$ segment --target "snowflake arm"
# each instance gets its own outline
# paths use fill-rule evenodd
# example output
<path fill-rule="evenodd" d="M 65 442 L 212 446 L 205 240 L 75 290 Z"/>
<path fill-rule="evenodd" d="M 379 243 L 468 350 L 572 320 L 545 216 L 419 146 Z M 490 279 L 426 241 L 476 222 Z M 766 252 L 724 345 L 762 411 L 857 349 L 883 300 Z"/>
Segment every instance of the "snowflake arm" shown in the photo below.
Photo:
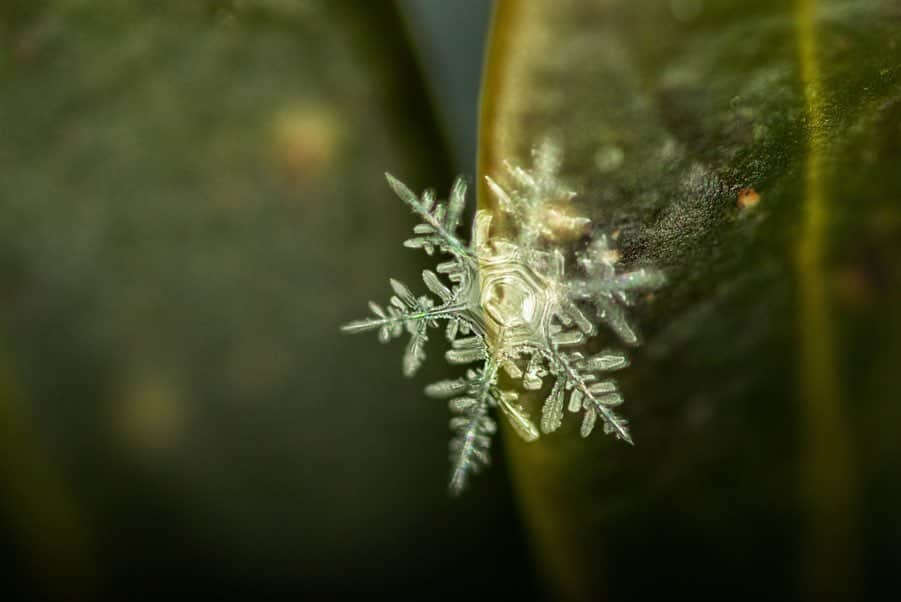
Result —
<path fill-rule="evenodd" d="M 578 260 L 586 275 L 584 279 L 574 279 L 568 283 L 570 297 L 576 301 L 586 301 L 594 305 L 599 319 L 604 322 L 626 343 L 633 345 L 638 344 L 638 336 L 627 320 L 625 309 L 632 301 L 629 293 L 654 290 L 662 286 L 666 280 L 659 270 L 643 268 L 628 273 L 617 273 L 616 264 L 620 258 L 619 252 L 611 248 L 605 235 L 600 235 L 584 252 L 580 254 Z"/>
<path fill-rule="evenodd" d="M 543 418 L 548 414 L 548 433 L 556 429 L 562 420 L 563 408 L 563 387 L 572 390 L 568 406 L 571 412 L 585 411 L 581 431 L 582 437 L 587 437 L 593 429 L 597 416 L 601 417 L 604 423 L 604 433 L 615 433 L 617 438 L 634 445 L 633 441 L 628 429 L 628 422 L 611 409 L 623 403 L 623 399 L 617 390 L 614 382 L 609 380 L 599 381 L 597 373 L 616 370 L 626 366 L 627 362 L 623 354 L 603 353 L 585 360 L 579 352 L 568 354 L 559 352 L 545 354 L 551 370 L 558 378 L 543 410 Z"/>
<path fill-rule="evenodd" d="M 482 369 L 467 371 L 466 378 L 436 383 L 426 388 L 427 395 L 440 398 L 451 397 L 449 404 L 451 412 L 456 415 L 450 420 L 450 428 L 455 434 L 449 446 L 449 453 L 452 467 L 448 490 L 454 495 L 459 495 L 465 487 L 470 476 L 490 464 L 490 451 L 491 437 L 496 431 L 496 422 L 488 415 L 489 409 L 498 405 L 498 392 L 496 386 L 498 363 L 493 359 L 487 359 Z M 483 346 L 480 350 L 484 356 L 486 350 Z"/>
<path fill-rule="evenodd" d="M 424 270 L 423 279 L 432 291 L 433 286 L 442 286 L 444 304 L 436 306 L 431 298 L 424 296 L 417 297 L 401 282 L 391 279 L 390 283 L 395 295 L 391 297 L 386 310 L 370 300 L 369 306 L 374 317 L 351 322 L 342 327 L 343 332 L 356 333 L 377 329 L 380 342 L 386 343 L 402 335 L 405 329 L 411 336 L 403 357 L 403 371 L 405 376 L 412 377 L 426 359 L 424 346 L 428 339 L 427 332 L 428 328 L 437 326 L 438 319 L 456 320 L 454 315 L 461 307 L 456 303 L 452 292 L 441 285 L 434 273 Z"/>
<path fill-rule="evenodd" d="M 446 204 L 435 202 L 435 193 L 427 189 L 419 199 L 413 192 L 397 179 L 386 172 L 386 178 L 390 186 L 401 200 L 405 202 L 424 222 L 413 228 L 417 236 L 406 241 L 405 246 L 412 248 L 423 247 L 429 255 L 436 246 L 458 257 L 473 258 L 473 252 L 453 234 L 460 222 L 465 201 L 466 185 L 462 178 L 458 178 L 453 185 L 450 197 Z"/>
<path fill-rule="evenodd" d="M 546 140 L 533 152 L 534 168 L 531 172 L 503 161 L 508 178 L 513 184 L 508 191 L 489 176 L 485 176 L 486 184 L 497 200 L 499 209 L 512 217 L 519 227 L 518 243 L 527 247 L 533 247 L 543 240 L 553 240 L 564 232 L 580 232 L 591 222 L 586 217 L 568 215 L 567 206 L 576 193 L 563 185 L 557 175 L 561 165 L 560 150 L 552 142 Z"/>

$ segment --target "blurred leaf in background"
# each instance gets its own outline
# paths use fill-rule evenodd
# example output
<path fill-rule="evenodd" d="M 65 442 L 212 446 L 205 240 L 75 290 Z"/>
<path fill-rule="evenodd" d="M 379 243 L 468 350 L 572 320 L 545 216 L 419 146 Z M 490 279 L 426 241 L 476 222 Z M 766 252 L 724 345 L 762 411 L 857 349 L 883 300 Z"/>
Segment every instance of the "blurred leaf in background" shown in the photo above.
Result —
<path fill-rule="evenodd" d="M 421 387 L 439 375 L 437 366 L 414 382 L 402 379 L 396 350 L 340 336 L 337 327 L 386 290 L 388 272 L 414 280 L 423 260 L 400 245 L 414 222 L 385 186 L 382 173 L 388 169 L 416 188 L 449 186 L 454 170 L 399 14 L 390 3 L 272 0 L 182 2 L 7 0 L 0 5 L 0 515 L 7 562 L 3 586 L 65 597 L 171 590 L 227 593 L 280 591 L 331 596 L 369 591 L 424 595 L 440 584 L 445 593 L 532 588 L 502 467 L 460 504 L 445 499 L 447 409 L 422 398 Z M 481 45 L 479 28 L 456 33 Z M 516 573 L 514 583 L 496 576 Z"/>

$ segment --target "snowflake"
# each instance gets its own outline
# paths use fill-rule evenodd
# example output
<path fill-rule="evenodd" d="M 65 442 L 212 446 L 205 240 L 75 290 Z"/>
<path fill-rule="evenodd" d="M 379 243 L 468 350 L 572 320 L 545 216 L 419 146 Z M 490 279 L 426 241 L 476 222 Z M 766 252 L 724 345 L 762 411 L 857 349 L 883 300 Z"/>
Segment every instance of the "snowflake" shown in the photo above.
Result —
<path fill-rule="evenodd" d="M 588 437 L 600 417 L 604 431 L 632 444 L 626 420 L 614 411 L 623 401 L 614 381 L 605 376 L 628 365 L 625 354 L 610 350 L 587 356 L 578 349 L 598 330 L 589 315 L 604 323 L 626 343 L 637 344 L 637 336 L 629 324 L 624 310 L 633 292 L 658 288 L 664 281 L 661 273 L 650 268 L 617 273 L 619 255 L 606 235 L 598 236 L 576 255 L 576 274 L 567 273 L 566 257 L 560 247 L 559 239 L 584 232 L 590 220 L 569 214 L 569 201 L 576 195 L 559 182 L 560 157 L 556 147 L 547 141 L 535 151 L 532 172 L 505 164 L 511 185 L 506 189 L 490 178 L 485 180 L 498 201 L 501 217 L 509 218 L 513 235 L 489 237 L 493 215 L 484 209 L 476 213 L 469 245 L 456 237 L 466 198 L 466 182 L 457 178 L 446 203 L 436 202 L 434 191 L 425 191 L 420 198 L 389 174 L 385 174 L 392 189 L 422 220 L 405 246 L 434 254 L 436 250 L 451 258 L 421 276 L 432 295 L 417 296 L 398 280 L 389 281 L 394 293 L 386 307 L 370 302 L 372 317 L 347 324 L 342 330 L 353 333 L 377 329 L 380 342 L 387 342 L 407 332 L 410 336 L 403 358 L 403 373 L 411 377 L 425 360 L 425 347 L 430 329 L 446 322 L 445 333 L 451 347 L 444 355 L 450 364 L 480 364 L 467 370 L 464 377 L 435 383 L 425 388 L 428 396 L 450 399 L 452 439 L 449 447 L 452 466 L 449 488 L 454 495 L 462 492 L 470 475 L 489 463 L 490 442 L 497 426 L 489 411 L 498 407 L 521 438 L 531 442 L 539 437 L 539 429 L 518 401 L 518 393 L 498 384 L 501 370 L 528 390 L 540 390 L 549 376 L 550 391 L 541 408 L 540 432 L 551 433 L 561 426 L 565 405 L 571 413 L 582 412 L 581 436 Z"/>

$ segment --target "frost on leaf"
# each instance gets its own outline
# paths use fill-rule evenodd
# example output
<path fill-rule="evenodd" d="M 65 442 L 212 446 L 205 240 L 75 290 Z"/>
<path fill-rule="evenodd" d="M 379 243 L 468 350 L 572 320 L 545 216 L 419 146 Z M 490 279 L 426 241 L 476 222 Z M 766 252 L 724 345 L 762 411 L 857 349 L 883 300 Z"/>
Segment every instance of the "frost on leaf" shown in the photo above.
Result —
<path fill-rule="evenodd" d="M 559 429 L 567 412 L 581 414 L 581 436 L 588 436 L 598 423 L 605 432 L 632 444 L 626 420 L 615 411 L 623 400 L 609 374 L 629 365 L 625 354 L 612 350 L 586 356 L 583 343 L 599 334 L 596 324 L 603 323 L 624 342 L 635 345 L 638 339 L 624 312 L 634 293 L 657 288 L 665 282 L 661 273 L 648 267 L 629 272 L 617 271 L 618 253 L 604 233 L 597 234 L 584 250 L 577 252 L 571 270 L 560 242 L 573 232 L 583 233 L 590 220 L 572 214 L 569 204 L 575 194 L 559 182 L 560 154 L 554 145 L 545 142 L 534 153 L 535 164 L 532 171 L 506 164 L 507 189 L 492 178 L 485 178 L 512 235 L 489 237 L 493 215 L 484 209 L 476 214 L 468 244 L 457 237 L 466 195 L 465 181 L 457 179 L 446 202 L 438 202 L 432 190 L 418 196 L 389 174 L 387 183 L 421 220 L 404 246 L 447 256 L 448 260 L 422 273 L 423 283 L 431 295 L 416 295 L 404 284 L 391 279 L 392 295 L 385 306 L 370 302 L 371 317 L 344 325 L 345 332 L 377 331 L 380 342 L 387 342 L 406 333 L 410 336 L 402 361 L 404 374 L 411 377 L 424 361 L 429 331 L 443 325 L 450 347 L 444 355 L 449 364 L 470 365 L 464 377 L 428 385 L 426 395 L 448 400 L 453 434 L 449 450 L 452 467 L 449 488 L 456 495 L 464 489 L 470 476 L 489 464 L 491 439 L 496 430 L 495 408 L 499 408 L 517 434 L 528 442 Z M 538 422 L 518 403 L 518 391 L 502 389 L 497 378 L 501 370 L 527 390 L 548 390 Z"/>

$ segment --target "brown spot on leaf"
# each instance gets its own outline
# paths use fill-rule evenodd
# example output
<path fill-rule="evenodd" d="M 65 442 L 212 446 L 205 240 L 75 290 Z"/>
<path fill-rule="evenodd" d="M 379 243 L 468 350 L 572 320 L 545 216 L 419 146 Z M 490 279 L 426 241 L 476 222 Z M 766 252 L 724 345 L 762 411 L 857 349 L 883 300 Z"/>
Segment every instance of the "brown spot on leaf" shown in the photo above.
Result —
<path fill-rule="evenodd" d="M 746 209 L 755 206 L 760 202 L 761 198 L 760 194 L 755 189 L 750 187 L 746 187 L 741 189 L 738 193 L 737 200 L 737 206 L 741 209 Z"/>
<path fill-rule="evenodd" d="M 342 136 L 342 128 L 338 117 L 331 111 L 324 107 L 314 106 L 301 106 L 287 109 L 279 113 L 273 118 L 270 129 L 271 156 L 277 170 L 292 188 L 304 189 L 314 183 L 329 171 L 335 161 Z"/>

